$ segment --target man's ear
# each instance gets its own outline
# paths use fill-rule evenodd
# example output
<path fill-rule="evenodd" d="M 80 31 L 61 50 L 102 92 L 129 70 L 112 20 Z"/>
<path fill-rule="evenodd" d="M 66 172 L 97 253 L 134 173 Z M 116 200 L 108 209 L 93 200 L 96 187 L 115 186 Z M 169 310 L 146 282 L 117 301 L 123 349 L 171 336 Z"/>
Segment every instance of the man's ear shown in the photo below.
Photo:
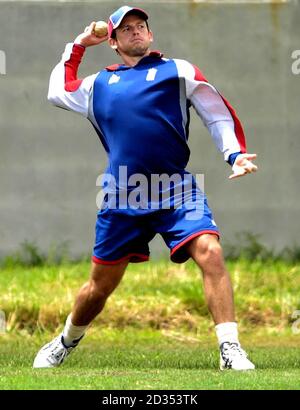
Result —
<path fill-rule="evenodd" d="M 110 47 L 115 50 L 117 49 L 117 45 L 116 40 L 117 39 L 109 38 L 108 42 L 109 42 Z"/>
<path fill-rule="evenodd" d="M 149 31 L 149 36 L 150 42 L 153 42 L 154 41 L 153 34 L 153 33 L 150 29 Z"/>

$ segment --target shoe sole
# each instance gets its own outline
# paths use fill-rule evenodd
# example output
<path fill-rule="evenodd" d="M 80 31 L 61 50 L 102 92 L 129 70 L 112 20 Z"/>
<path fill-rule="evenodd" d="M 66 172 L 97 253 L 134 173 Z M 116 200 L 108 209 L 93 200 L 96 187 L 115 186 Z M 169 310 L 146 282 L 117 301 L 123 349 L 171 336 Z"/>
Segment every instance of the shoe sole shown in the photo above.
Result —
<path fill-rule="evenodd" d="M 229 370 L 237 371 L 251 371 L 255 370 L 255 368 L 241 369 L 237 369 L 225 367 L 224 368 L 221 364 L 219 367 L 220 372 L 221 371 L 231 371 Z"/>

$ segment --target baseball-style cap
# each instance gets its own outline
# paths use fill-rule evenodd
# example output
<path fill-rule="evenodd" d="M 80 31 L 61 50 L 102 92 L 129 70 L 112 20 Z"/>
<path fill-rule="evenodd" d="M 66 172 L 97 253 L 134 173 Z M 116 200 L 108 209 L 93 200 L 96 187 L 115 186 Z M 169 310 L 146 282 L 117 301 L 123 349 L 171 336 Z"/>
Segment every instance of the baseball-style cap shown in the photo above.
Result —
<path fill-rule="evenodd" d="M 120 25 L 124 17 L 130 12 L 134 12 L 139 15 L 145 20 L 148 20 L 148 16 L 146 12 L 143 10 L 139 8 L 126 6 L 122 6 L 117 10 L 109 17 L 108 24 L 108 36 L 111 38 L 112 35 L 114 30 Z"/>

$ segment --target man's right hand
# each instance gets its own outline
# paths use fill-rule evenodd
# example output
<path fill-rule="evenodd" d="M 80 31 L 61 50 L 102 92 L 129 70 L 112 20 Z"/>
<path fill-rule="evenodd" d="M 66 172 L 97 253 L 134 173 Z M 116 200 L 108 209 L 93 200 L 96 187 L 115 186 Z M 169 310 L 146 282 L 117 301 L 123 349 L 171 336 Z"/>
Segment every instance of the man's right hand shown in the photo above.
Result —
<path fill-rule="evenodd" d="M 74 41 L 75 44 L 79 44 L 85 47 L 87 47 L 97 45 L 105 41 L 107 41 L 108 37 L 108 35 L 101 37 L 96 36 L 94 33 L 94 29 L 96 22 L 92 22 L 89 26 L 85 28 L 84 32 L 77 36 L 75 40 Z"/>

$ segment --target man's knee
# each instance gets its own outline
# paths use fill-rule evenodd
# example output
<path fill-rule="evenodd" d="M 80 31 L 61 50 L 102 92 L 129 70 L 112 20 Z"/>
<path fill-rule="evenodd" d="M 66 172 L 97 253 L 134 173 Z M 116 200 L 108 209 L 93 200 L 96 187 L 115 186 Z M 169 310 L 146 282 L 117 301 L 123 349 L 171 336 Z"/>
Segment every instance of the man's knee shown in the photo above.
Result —
<path fill-rule="evenodd" d="M 222 249 L 220 244 L 216 237 L 211 238 L 205 239 L 202 243 L 201 242 L 199 248 L 199 252 L 209 258 L 217 258 L 222 257 Z"/>
<path fill-rule="evenodd" d="M 128 263 L 129 262 L 123 262 L 119 264 L 115 265 L 107 265 L 97 264 L 93 262 L 92 263 L 91 273 L 89 283 L 91 293 L 100 298 L 107 298 L 113 291 L 118 285 L 122 278 Z"/>
<path fill-rule="evenodd" d="M 195 259 L 199 261 L 223 261 L 223 255 L 222 248 L 216 235 L 206 234 L 198 237 L 194 239 L 190 245 L 189 249 L 191 256 Z"/>

